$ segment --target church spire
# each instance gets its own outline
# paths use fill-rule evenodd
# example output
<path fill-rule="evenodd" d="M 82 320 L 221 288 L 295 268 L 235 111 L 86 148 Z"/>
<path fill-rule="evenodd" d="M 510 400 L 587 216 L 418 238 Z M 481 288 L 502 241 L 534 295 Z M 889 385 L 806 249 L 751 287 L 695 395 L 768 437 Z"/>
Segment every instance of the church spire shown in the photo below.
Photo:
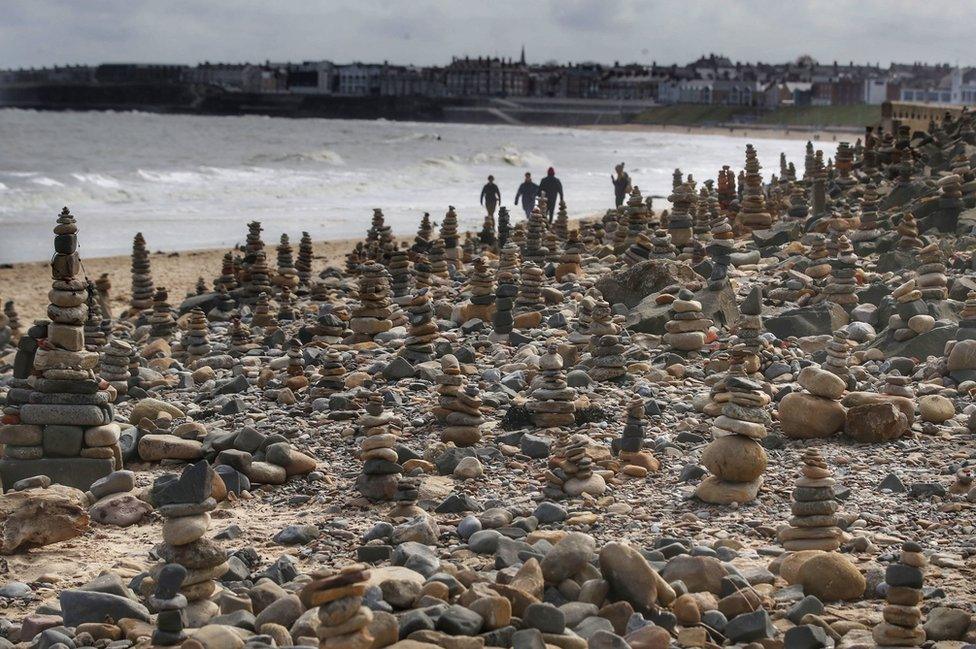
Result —
<path fill-rule="evenodd" d="M 523 67 L 526 63 L 525 52 L 525 47 L 523 43 L 521 50 L 520 63 Z"/>

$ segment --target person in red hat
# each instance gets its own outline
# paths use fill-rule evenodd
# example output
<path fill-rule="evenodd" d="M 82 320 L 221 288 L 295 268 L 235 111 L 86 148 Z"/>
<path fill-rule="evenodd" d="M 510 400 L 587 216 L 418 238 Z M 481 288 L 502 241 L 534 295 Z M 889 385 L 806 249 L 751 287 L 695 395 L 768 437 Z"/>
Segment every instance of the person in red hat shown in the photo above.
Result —
<path fill-rule="evenodd" d="M 549 223 L 552 223 L 554 214 L 557 206 L 557 200 L 563 200 L 563 188 L 560 180 L 556 177 L 554 168 L 550 167 L 547 172 L 547 176 L 540 182 L 539 187 L 540 192 L 545 194 L 547 202 L 547 216 Z"/>

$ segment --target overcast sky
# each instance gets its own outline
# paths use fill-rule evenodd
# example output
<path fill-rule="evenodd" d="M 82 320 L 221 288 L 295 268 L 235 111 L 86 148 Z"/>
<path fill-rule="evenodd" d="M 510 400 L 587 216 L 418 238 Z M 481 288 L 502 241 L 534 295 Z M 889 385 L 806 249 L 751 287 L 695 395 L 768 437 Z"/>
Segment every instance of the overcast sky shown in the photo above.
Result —
<path fill-rule="evenodd" d="M 350 2 L 317 0 L 0 0 L 0 68 L 114 61 L 169 62 L 296 60 L 379 61 L 433 65 L 448 63 L 452 55 L 495 55 L 517 57 L 524 43 L 529 62 L 570 61 L 683 63 L 709 52 L 723 53 L 734 60 L 780 62 L 808 53 L 823 62 L 945 62 L 966 65 L 976 64 L 976 50 L 972 46 L 976 2 L 969 0 L 724 0 L 720 2 L 693 0 L 357 0 Z"/>

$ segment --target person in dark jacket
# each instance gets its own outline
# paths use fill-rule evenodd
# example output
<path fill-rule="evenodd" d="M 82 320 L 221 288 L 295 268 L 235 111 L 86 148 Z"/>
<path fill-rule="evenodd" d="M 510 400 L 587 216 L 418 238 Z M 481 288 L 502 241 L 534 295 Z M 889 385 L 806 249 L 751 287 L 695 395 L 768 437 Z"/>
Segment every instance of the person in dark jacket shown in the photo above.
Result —
<path fill-rule="evenodd" d="M 618 207 L 622 206 L 631 190 L 631 181 L 629 175 L 624 170 L 624 163 L 619 163 L 615 168 L 616 176 L 610 175 L 614 189 L 615 201 L 615 206 Z"/>
<path fill-rule="evenodd" d="M 563 200 L 563 188 L 560 180 L 556 178 L 554 168 L 550 167 L 547 172 L 547 176 L 539 183 L 539 190 L 545 194 L 547 202 L 547 216 L 549 223 L 552 223 L 558 200 Z"/>
<path fill-rule="evenodd" d="M 487 183 L 483 187 L 481 194 L 480 201 L 485 207 L 489 216 L 494 218 L 496 208 L 501 199 L 500 191 L 498 187 L 494 182 L 494 177 L 489 174 Z"/>
<path fill-rule="evenodd" d="M 515 205 L 518 206 L 521 198 L 521 204 L 527 218 L 529 217 L 535 204 L 535 201 L 541 187 L 534 183 L 531 178 L 531 174 L 527 172 L 523 183 L 518 188 L 515 198 Z"/>

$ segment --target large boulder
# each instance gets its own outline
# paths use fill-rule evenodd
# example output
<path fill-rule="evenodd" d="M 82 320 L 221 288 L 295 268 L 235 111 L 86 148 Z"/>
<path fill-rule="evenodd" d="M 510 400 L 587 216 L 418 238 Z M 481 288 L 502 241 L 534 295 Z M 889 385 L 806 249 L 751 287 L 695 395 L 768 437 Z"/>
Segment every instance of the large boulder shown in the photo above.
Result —
<path fill-rule="evenodd" d="M 692 281 L 701 281 L 700 277 L 686 264 L 668 260 L 646 260 L 635 265 L 610 274 L 599 279 L 595 285 L 609 304 L 622 303 L 631 308 L 635 306 L 648 296 L 672 284 L 685 284 Z"/>
<path fill-rule="evenodd" d="M 844 431 L 847 436 L 859 442 L 868 443 L 878 443 L 900 438 L 909 429 L 909 421 L 907 416 L 891 402 L 883 403 L 863 404 L 850 408 L 847 412 Z"/>
<path fill-rule="evenodd" d="M 799 570 L 798 581 L 802 586 L 806 595 L 813 595 L 824 601 L 852 600 L 859 599 L 864 593 L 866 586 L 866 579 L 844 554 L 830 552 L 815 556 L 806 561 Z"/>
<path fill-rule="evenodd" d="M 702 454 L 702 463 L 712 474 L 725 480 L 737 482 L 750 482 L 758 478 L 766 468 L 768 460 L 765 450 L 758 442 L 741 435 L 732 435 L 717 438 L 706 447 Z"/>
<path fill-rule="evenodd" d="M 838 305 L 830 302 L 824 302 L 817 305 L 797 308 L 769 318 L 764 320 L 765 328 L 782 340 L 791 336 L 802 337 L 820 335 L 828 335 L 849 323 L 849 317 L 845 310 Z"/>
<path fill-rule="evenodd" d="M 884 351 L 886 357 L 900 356 L 924 360 L 929 356 L 942 356 L 947 342 L 955 338 L 958 327 L 953 325 L 950 326 L 938 326 L 926 333 L 916 336 L 905 341 L 896 341 L 891 331 L 882 336 L 878 336 L 868 347 L 872 348 L 879 348 Z"/>
<path fill-rule="evenodd" d="M 695 293 L 692 299 L 702 304 L 702 314 L 713 321 L 717 326 L 727 327 L 738 320 L 740 314 L 735 294 L 730 285 L 726 283 L 721 290 L 713 291 L 706 288 Z M 670 304 L 657 304 L 657 293 L 645 297 L 627 316 L 626 327 L 631 330 L 639 333 L 665 334 L 665 322 L 670 320 Z"/>
<path fill-rule="evenodd" d="M 647 560 L 634 547 L 618 542 L 609 542 L 599 552 L 599 564 L 602 575 L 609 584 L 615 599 L 621 599 L 630 603 L 636 611 L 650 610 L 656 605 L 658 580 Z"/>
<path fill-rule="evenodd" d="M 785 396 L 779 403 L 778 414 L 784 436 L 794 439 L 827 438 L 833 435 L 843 428 L 846 420 L 846 409 L 840 402 L 804 393 L 792 393 Z"/>
<path fill-rule="evenodd" d="M 19 550 L 48 545 L 80 536 L 89 529 L 90 519 L 87 509 L 88 502 L 84 492 L 74 488 L 56 484 L 43 489 L 29 489 L 24 491 L 12 492 L 0 496 L 0 554 L 10 554 Z"/>

